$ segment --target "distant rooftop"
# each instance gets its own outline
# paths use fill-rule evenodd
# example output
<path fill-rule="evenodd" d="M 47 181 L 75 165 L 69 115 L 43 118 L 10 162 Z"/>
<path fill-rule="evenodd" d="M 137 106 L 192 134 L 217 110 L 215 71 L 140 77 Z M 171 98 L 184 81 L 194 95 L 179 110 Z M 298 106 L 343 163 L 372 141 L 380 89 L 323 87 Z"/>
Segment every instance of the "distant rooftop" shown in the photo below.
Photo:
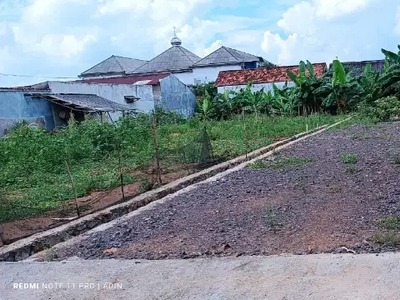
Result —
<path fill-rule="evenodd" d="M 355 77 L 361 76 L 364 72 L 367 65 L 371 63 L 371 67 L 372 71 L 380 73 L 384 71 L 385 64 L 385 60 L 369 60 L 365 61 L 354 61 L 342 62 L 343 67 L 352 73 L 351 74 Z M 332 70 L 333 69 L 333 65 L 331 63 L 328 69 Z"/>
<path fill-rule="evenodd" d="M 114 102 L 94 94 L 56 94 L 50 93 L 52 94 L 35 94 L 31 96 L 45 99 L 53 103 L 69 108 L 73 110 L 83 111 L 88 113 L 93 112 L 106 112 L 125 111 L 134 110 L 132 107 Z"/>
<path fill-rule="evenodd" d="M 246 85 L 251 82 L 255 84 L 267 83 L 282 82 L 290 81 L 290 79 L 287 75 L 287 71 L 291 71 L 298 76 L 299 72 L 299 66 L 298 65 L 294 66 L 284 66 L 272 68 L 268 68 L 252 69 L 232 71 L 221 71 L 214 85 L 218 87 L 225 86 Z M 313 64 L 315 72 L 318 77 L 321 77 L 325 74 L 327 67 L 326 63 L 317 63 Z"/>
<path fill-rule="evenodd" d="M 87 70 L 82 73 L 79 77 L 86 77 L 104 75 L 122 75 L 126 74 L 131 73 L 136 69 L 144 65 L 147 61 L 143 60 L 135 59 L 127 57 L 117 56 L 112 55 L 112 56 L 103 61 Z"/>
<path fill-rule="evenodd" d="M 201 58 L 196 55 L 185 48 L 179 45 L 174 45 L 142 66 L 135 70 L 133 73 L 145 73 L 168 72 L 172 71 L 176 72 L 189 70 L 193 65 L 201 59 Z"/>
<path fill-rule="evenodd" d="M 44 82 L 42 82 L 37 84 L 25 86 L 11 87 L 0 87 L 0 91 L 14 91 L 29 92 L 33 92 L 50 91 L 50 89 L 48 81 Z"/>
<path fill-rule="evenodd" d="M 243 63 L 252 62 L 260 62 L 264 60 L 260 57 L 228 47 L 223 46 L 218 49 L 196 63 L 195 62 L 194 67 L 216 66 L 225 65 L 235 65 Z"/>
<path fill-rule="evenodd" d="M 79 83 L 108 84 L 117 84 L 140 85 L 157 85 L 161 79 L 168 77 L 171 73 L 157 73 L 159 74 L 137 75 L 134 74 L 130 75 L 121 77 L 99 78 L 84 79 L 79 81 L 74 81 Z"/>

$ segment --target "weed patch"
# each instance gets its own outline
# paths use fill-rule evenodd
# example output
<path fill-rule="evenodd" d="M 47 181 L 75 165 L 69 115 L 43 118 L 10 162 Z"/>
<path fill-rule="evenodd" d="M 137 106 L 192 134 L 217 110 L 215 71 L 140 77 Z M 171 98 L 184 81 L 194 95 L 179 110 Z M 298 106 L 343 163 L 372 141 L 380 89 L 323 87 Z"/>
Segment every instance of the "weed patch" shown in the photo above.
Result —
<path fill-rule="evenodd" d="M 277 232 L 282 230 L 283 226 L 281 213 L 279 210 L 275 209 L 268 209 L 264 218 L 264 220 L 268 229 L 276 234 Z"/>
<path fill-rule="evenodd" d="M 393 155 L 393 163 L 396 165 L 400 165 L 400 153 L 397 153 Z"/>
<path fill-rule="evenodd" d="M 350 166 L 346 168 L 346 173 L 352 175 L 360 173 L 363 170 L 360 168 L 355 167 L 357 166 Z"/>
<path fill-rule="evenodd" d="M 383 229 L 389 230 L 393 230 L 400 231 L 400 216 L 395 216 L 397 217 L 390 217 L 382 219 L 378 222 L 379 227 Z"/>
<path fill-rule="evenodd" d="M 357 163 L 359 159 L 357 154 L 353 153 L 345 153 L 340 155 L 340 161 L 344 164 L 355 164 Z"/>
<path fill-rule="evenodd" d="M 400 234 L 396 232 L 386 232 L 384 233 L 378 233 L 373 236 L 374 243 L 375 242 L 383 246 L 392 247 L 396 247 L 400 245 Z"/>
<path fill-rule="evenodd" d="M 253 169 L 277 169 L 275 170 L 284 169 L 285 167 L 292 166 L 302 166 L 306 164 L 315 161 L 311 158 L 295 157 L 286 157 L 288 158 L 284 158 L 276 160 L 269 160 L 259 161 L 248 165 L 248 168 Z"/>

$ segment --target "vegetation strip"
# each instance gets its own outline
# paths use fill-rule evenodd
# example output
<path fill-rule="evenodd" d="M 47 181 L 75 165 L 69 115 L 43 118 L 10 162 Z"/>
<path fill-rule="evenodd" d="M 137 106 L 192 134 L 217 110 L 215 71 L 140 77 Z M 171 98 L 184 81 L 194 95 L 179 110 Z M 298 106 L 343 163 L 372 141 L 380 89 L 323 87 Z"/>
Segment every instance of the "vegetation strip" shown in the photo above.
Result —
<path fill-rule="evenodd" d="M 247 155 L 242 156 L 207 169 L 178 180 L 160 188 L 143 194 L 130 200 L 125 203 L 113 206 L 100 212 L 95 213 L 48 231 L 36 234 L 28 238 L 20 240 L 12 244 L 0 248 L 0 261 L 19 261 L 27 258 L 32 255 L 85 232 L 101 224 L 109 222 L 113 220 L 148 204 L 180 190 L 193 184 L 197 183 L 240 164 L 247 161 L 254 160 L 279 147 L 289 143 L 324 131 L 329 128 L 336 126 L 350 119 L 346 119 L 330 126 L 326 125 L 307 132 L 305 132 L 255 151 Z"/>

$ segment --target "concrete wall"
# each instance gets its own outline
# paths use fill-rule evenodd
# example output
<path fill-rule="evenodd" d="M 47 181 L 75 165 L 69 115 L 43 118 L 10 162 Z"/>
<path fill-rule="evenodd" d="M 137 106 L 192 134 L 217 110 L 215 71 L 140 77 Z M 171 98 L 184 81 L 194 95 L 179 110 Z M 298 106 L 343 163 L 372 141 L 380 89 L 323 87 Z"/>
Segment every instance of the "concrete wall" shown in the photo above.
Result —
<path fill-rule="evenodd" d="M 148 113 L 154 109 L 154 103 L 153 86 L 149 85 L 133 85 L 111 84 L 85 83 L 72 82 L 49 82 L 50 88 L 53 93 L 58 93 L 95 94 L 108 100 L 127 105 L 142 112 Z M 135 96 L 141 99 L 130 104 L 126 103 L 124 96 Z M 114 120 L 120 117 L 122 113 L 112 113 L 111 115 Z"/>
<path fill-rule="evenodd" d="M 34 99 L 29 96 L 25 96 L 25 92 L 13 91 L 0 91 L 0 136 L 4 135 L 5 131 L 10 129 L 16 122 L 24 120 L 31 122 L 38 122 L 48 130 L 52 130 L 54 127 L 53 115 L 51 105 L 48 101 L 40 99 Z"/>
<path fill-rule="evenodd" d="M 219 72 L 223 71 L 236 70 L 242 70 L 241 65 L 234 65 L 230 66 L 208 67 L 197 68 L 193 68 L 193 75 L 195 84 L 203 84 L 215 81 L 217 79 Z"/>
<path fill-rule="evenodd" d="M 161 95 L 161 88 L 160 84 L 153 86 L 153 90 L 154 100 L 156 101 L 160 101 L 162 96 Z"/>
<path fill-rule="evenodd" d="M 188 87 L 177 78 L 173 75 L 171 75 L 161 80 L 160 84 L 161 86 L 161 101 L 156 103 L 160 105 L 164 110 L 175 111 L 181 114 L 187 118 L 191 117 L 194 114 L 197 100 L 196 97 L 189 87 Z"/>
<path fill-rule="evenodd" d="M 183 83 L 190 86 L 193 85 L 194 85 L 194 80 L 193 73 L 191 70 L 190 72 L 178 73 L 174 73 L 173 75 L 177 78 Z"/>
<path fill-rule="evenodd" d="M 264 84 L 254 84 L 252 87 L 252 91 L 255 92 L 260 90 L 264 88 L 265 93 L 269 91 L 273 92 L 273 84 L 271 83 L 266 83 Z M 224 93 L 226 90 L 239 92 L 241 88 L 242 89 L 246 89 L 246 85 L 237 85 L 235 86 L 228 86 L 218 87 L 218 93 Z M 284 87 L 285 83 L 286 82 L 276 82 L 275 84 L 278 88 L 282 89 Z M 293 82 L 288 82 L 288 87 L 291 87 L 295 85 Z"/>

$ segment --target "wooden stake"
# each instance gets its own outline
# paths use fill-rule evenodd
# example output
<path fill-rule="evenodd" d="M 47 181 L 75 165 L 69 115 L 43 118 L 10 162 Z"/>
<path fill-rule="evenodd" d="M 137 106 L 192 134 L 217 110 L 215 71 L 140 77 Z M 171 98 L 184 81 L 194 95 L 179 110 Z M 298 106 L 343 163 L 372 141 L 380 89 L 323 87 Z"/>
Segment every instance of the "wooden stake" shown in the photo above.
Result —
<path fill-rule="evenodd" d="M 70 167 L 69 163 L 66 160 L 65 162 L 68 174 L 72 187 L 74 195 L 75 201 L 76 210 L 78 218 L 80 217 L 80 214 L 78 200 L 76 190 L 75 184 L 73 178 Z"/>

